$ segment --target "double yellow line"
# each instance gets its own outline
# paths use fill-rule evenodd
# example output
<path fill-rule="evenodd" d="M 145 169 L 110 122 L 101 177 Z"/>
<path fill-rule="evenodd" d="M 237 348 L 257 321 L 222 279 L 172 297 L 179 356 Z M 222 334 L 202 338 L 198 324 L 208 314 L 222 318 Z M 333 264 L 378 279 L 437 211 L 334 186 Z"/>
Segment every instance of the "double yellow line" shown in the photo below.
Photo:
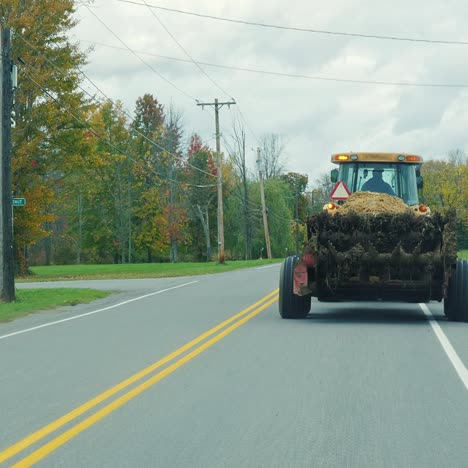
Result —
<path fill-rule="evenodd" d="M 250 306 L 226 320 L 154 363 L 61 417 L 0 452 L 0 463 L 8 460 L 82 415 L 153 372 L 182 355 L 179 359 L 93 413 L 73 426 L 38 448 L 29 455 L 17 462 L 13 467 L 30 467 L 76 436 L 166 377 L 257 315 L 276 301 L 278 297 L 277 289 Z"/>

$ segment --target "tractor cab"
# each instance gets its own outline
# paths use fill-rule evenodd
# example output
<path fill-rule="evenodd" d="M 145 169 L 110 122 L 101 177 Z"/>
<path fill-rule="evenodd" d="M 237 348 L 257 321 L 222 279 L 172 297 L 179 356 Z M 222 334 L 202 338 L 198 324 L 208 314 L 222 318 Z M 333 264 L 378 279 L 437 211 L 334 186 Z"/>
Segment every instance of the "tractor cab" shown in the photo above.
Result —
<path fill-rule="evenodd" d="M 418 205 L 418 188 L 422 187 L 422 178 L 420 174 L 420 166 L 423 160 L 420 156 L 404 154 L 384 153 L 347 153 L 333 155 L 330 161 L 339 165 L 339 169 L 332 170 L 331 175 L 332 182 L 343 181 L 351 193 L 358 192 L 372 192 L 383 193 L 399 197 L 409 206 Z"/>

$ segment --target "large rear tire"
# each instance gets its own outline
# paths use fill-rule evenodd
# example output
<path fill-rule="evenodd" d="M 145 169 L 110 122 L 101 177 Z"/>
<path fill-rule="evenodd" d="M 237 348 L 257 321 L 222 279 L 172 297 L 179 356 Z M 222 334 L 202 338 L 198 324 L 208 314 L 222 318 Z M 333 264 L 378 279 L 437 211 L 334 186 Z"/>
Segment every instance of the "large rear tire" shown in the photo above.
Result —
<path fill-rule="evenodd" d="M 311 296 L 298 296 L 293 293 L 293 274 L 294 266 L 299 256 L 291 256 L 286 258 L 281 267 L 279 287 L 279 314 L 284 319 L 302 319 L 306 317 L 310 311 L 311 305 Z"/>
<path fill-rule="evenodd" d="M 444 300 L 444 311 L 447 317 L 451 321 L 464 322 L 468 322 L 468 260 L 457 259 L 456 267 L 449 282 L 447 296 Z"/>

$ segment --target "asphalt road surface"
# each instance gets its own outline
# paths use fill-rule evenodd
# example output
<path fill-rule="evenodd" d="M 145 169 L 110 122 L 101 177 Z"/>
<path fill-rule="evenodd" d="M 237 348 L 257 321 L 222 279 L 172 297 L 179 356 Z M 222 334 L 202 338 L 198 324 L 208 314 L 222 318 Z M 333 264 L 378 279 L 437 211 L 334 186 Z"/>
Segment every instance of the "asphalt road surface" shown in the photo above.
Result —
<path fill-rule="evenodd" d="M 83 467 L 270 467 L 468 467 L 468 324 L 447 323 L 440 304 L 429 304 L 427 309 L 417 304 L 383 303 L 313 303 L 309 319 L 297 321 L 281 320 L 276 307 L 279 265 L 265 268 L 242 270 L 211 276 L 187 278 L 77 282 L 76 285 L 116 290 L 121 292 L 91 304 L 38 313 L 0 326 L 0 466 Z M 57 284 L 70 287 L 71 282 Z"/>

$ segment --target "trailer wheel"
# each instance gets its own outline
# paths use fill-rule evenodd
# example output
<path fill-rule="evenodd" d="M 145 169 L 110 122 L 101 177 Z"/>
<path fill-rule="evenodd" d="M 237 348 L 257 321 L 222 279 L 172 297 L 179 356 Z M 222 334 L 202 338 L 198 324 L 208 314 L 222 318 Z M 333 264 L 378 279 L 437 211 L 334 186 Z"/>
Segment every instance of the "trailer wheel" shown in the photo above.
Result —
<path fill-rule="evenodd" d="M 284 319 L 301 319 L 307 316 L 311 307 L 311 296 L 298 296 L 293 293 L 293 272 L 294 266 L 299 257 L 297 256 L 290 256 L 285 259 L 281 267 L 279 287 L 279 314 Z"/>
<path fill-rule="evenodd" d="M 457 259 L 456 268 L 449 282 L 447 296 L 444 300 L 444 311 L 447 317 L 451 321 L 468 322 L 468 260 Z"/>

